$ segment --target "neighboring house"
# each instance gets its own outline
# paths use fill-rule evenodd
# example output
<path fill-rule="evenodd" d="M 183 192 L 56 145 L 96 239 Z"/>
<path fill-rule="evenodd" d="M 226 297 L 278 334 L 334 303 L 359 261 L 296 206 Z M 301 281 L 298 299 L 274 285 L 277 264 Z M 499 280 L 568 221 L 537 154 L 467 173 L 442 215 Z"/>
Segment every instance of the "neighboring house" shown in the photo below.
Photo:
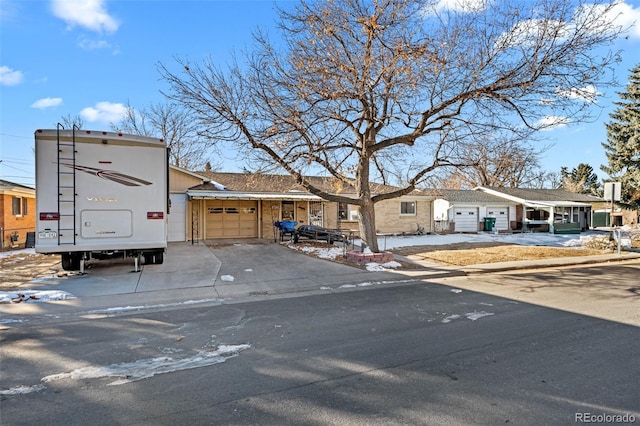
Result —
<path fill-rule="evenodd" d="M 640 223 L 640 210 L 631 210 L 620 207 L 617 203 L 614 203 L 613 210 L 610 202 L 603 202 L 593 205 L 593 218 L 592 227 L 598 227 L 623 226 L 627 225 L 634 226 Z"/>
<path fill-rule="evenodd" d="M 171 208 L 169 216 L 169 241 L 204 240 L 234 238 L 276 238 L 273 222 L 288 220 L 331 228 L 338 228 L 355 235 L 358 231 L 358 207 L 348 203 L 330 202 L 310 193 L 295 182 L 291 176 L 254 173 L 243 173 L 191 172 L 171 166 L 170 173 Z M 432 201 L 434 197 L 418 191 L 408 195 L 376 204 L 376 223 L 379 233 L 398 233 L 415 231 L 419 224 L 427 232 L 431 232 L 432 218 Z M 308 177 L 312 182 L 327 192 L 353 198 L 355 193 L 352 187 L 343 185 L 337 179 L 321 177 Z M 383 191 L 389 187 L 374 185 L 374 191 Z"/>
<path fill-rule="evenodd" d="M 552 233 L 569 232 L 578 232 L 590 229 L 592 225 L 592 205 L 604 201 L 600 198 L 584 194 L 575 193 L 559 189 L 531 189 L 484 187 L 478 187 L 474 189 L 498 197 L 516 204 L 515 219 L 515 229 L 547 231 Z"/>
<path fill-rule="evenodd" d="M 493 230 L 500 231 L 507 231 L 515 228 L 517 203 L 504 198 L 481 191 L 473 190 L 437 190 L 433 204 L 435 227 L 436 232 L 476 232 L 484 230 L 484 218 L 495 218 L 495 226 Z"/>
<path fill-rule="evenodd" d="M 0 249 L 23 247 L 25 246 L 26 238 L 28 232 L 35 232 L 35 189 L 22 185 L 0 179 Z"/>

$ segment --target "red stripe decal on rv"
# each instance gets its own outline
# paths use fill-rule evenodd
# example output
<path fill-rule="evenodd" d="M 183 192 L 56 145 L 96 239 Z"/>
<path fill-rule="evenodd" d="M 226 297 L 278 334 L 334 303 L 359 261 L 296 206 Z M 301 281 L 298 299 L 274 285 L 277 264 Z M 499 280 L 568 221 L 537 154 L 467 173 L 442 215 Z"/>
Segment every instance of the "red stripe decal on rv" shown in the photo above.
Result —
<path fill-rule="evenodd" d="M 152 183 L 145 180 L 128 175 L 115 171 L 95 168 L 86 166 L 60 163 L 60 165 L 90 174 L 103 179 L 112 181 L 127 186 L 132 186 L 151 185 Z"/>

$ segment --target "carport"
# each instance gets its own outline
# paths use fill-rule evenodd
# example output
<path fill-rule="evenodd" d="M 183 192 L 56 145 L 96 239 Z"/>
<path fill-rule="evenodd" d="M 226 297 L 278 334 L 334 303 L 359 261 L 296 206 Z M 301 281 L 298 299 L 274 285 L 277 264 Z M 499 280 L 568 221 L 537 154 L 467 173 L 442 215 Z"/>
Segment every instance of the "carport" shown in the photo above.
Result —
<path fill-rule="evenodd" d="M 275 221 L 292 220 L 302 224 L 316 224 L 323 227 L 324 205 L 320 197 L 310 194 L 301 192 L 281 193 L 260 193 L 238 192 L 218 189 L 212 190 L 193 188 L 186 191 L 190 206 L 190 239 L 194 241 L 241 238 L 273 239 L 274 233 L 273 225 Z"/>

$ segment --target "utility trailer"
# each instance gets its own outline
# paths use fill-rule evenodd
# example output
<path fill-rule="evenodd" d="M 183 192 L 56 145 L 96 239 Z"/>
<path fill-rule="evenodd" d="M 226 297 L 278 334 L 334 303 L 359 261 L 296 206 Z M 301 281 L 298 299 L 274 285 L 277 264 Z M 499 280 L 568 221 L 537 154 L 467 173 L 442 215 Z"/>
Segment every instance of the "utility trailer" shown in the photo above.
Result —
<path fill-rule="evenodd" d="M 119 257 L 134 257 L 136 272 L 142 257 L 146 264 L 162 264 L 167 245 L 167 216 L 169 212 L 168 151 L 164 140 L 113 132 L 82 130 L 76 127 L 67 131 L 59 124 L 57 129 L 37 130 L 35 134 L 36 180 L 36 253 L 60 254 L 63 270 L 84 270 L 85 260 Z"/>

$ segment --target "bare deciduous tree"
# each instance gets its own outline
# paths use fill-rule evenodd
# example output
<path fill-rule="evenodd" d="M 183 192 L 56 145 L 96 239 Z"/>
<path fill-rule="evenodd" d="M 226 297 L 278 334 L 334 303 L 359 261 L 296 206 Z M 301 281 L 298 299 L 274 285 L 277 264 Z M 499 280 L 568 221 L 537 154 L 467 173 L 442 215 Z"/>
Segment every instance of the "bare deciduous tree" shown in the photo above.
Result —
<path fill-rule="evenodd" d="M 126 110 L 126 115 L 120 123 L 111 124 L 114 130 L 137 135 L 155 137 L 159 136 L 164 139 L 170 149 L 170 164 L 192 170 L 197 170 L 204 167 L 206 163 L 210 162 L 209 151 L 214 149 L 208 139 L 200 135 L 200 127 L 196 118 L 191 115 L 189 110 L 182 108 L 178 103 L 156 103 L 138 111 L 128 104 Z"/>
<path fill-rule="evenodd" d="M 534 142 L 528 141 L 506 139 L 497 133 L 494 137 L 486 137 L 479 139 L 475 139 L 465 143 L 461 156 L 464 164 L 455 168 L 453 171 L 445 169 L 439 180 L 440 184 L 447 186 L 446 181 L 460 189 L 469 189 L 478 186 L 501 187 L 537 187 L 541 185 L 540 179 L 544 174 L 541 170 L 539 160 L 541 154 L 547 150 L 548 146 L 535 146 Z"/>
<path fill-rule="evenodd" d="M 84 128 L 85 124 L 83 119 L 79 116 L 77 115 L 73 118 L 70 114 L 66 114 L 68 115 L 61 117 L 61 123 L 65 129 L 73 129 L 74 127 L 80 129 Z"/>
<path fill-rule="evenodd" d="M 280 10 L 280 38 L 276 44 L 258 30 L 244 63 L 235 62 L 223 70 L 208 59 L 197 65 L 178 58 L 178 71 L 159 63 L 159 71 L 170 87 L 166 95 L 193 111 L 205 125 L 209 137 L 229 141 L 287 171 L 307 190 L 326 199 L 360 206 L 360 235 L 373 251 L 378 251 L 374 204 L 407 194 L 439 167 L 464 164 L 464 143 L 497 132 L 511 132 L 521 139 L 542 128 L 587 119 L 594 103 L 594 88 L 610 84 L 608 69 L 617 59 L 613 52 L 595 55 L 594 51 L 613 42 L 622 30 L 611 22 L 616 8 L 615 1 L 520 0 L 461 2 L 475 7 L 440 8 L 440 1 L 391 0 L 301 0 L 286 10 Z M 307 181 L 303 175 L 318 169 L 356 188 L 356 198 L 326 192 Z M 375 193 L 370 183 L 374 180 L 390 181 L 390 173 L 402 173 L 403 186 Z"/>

